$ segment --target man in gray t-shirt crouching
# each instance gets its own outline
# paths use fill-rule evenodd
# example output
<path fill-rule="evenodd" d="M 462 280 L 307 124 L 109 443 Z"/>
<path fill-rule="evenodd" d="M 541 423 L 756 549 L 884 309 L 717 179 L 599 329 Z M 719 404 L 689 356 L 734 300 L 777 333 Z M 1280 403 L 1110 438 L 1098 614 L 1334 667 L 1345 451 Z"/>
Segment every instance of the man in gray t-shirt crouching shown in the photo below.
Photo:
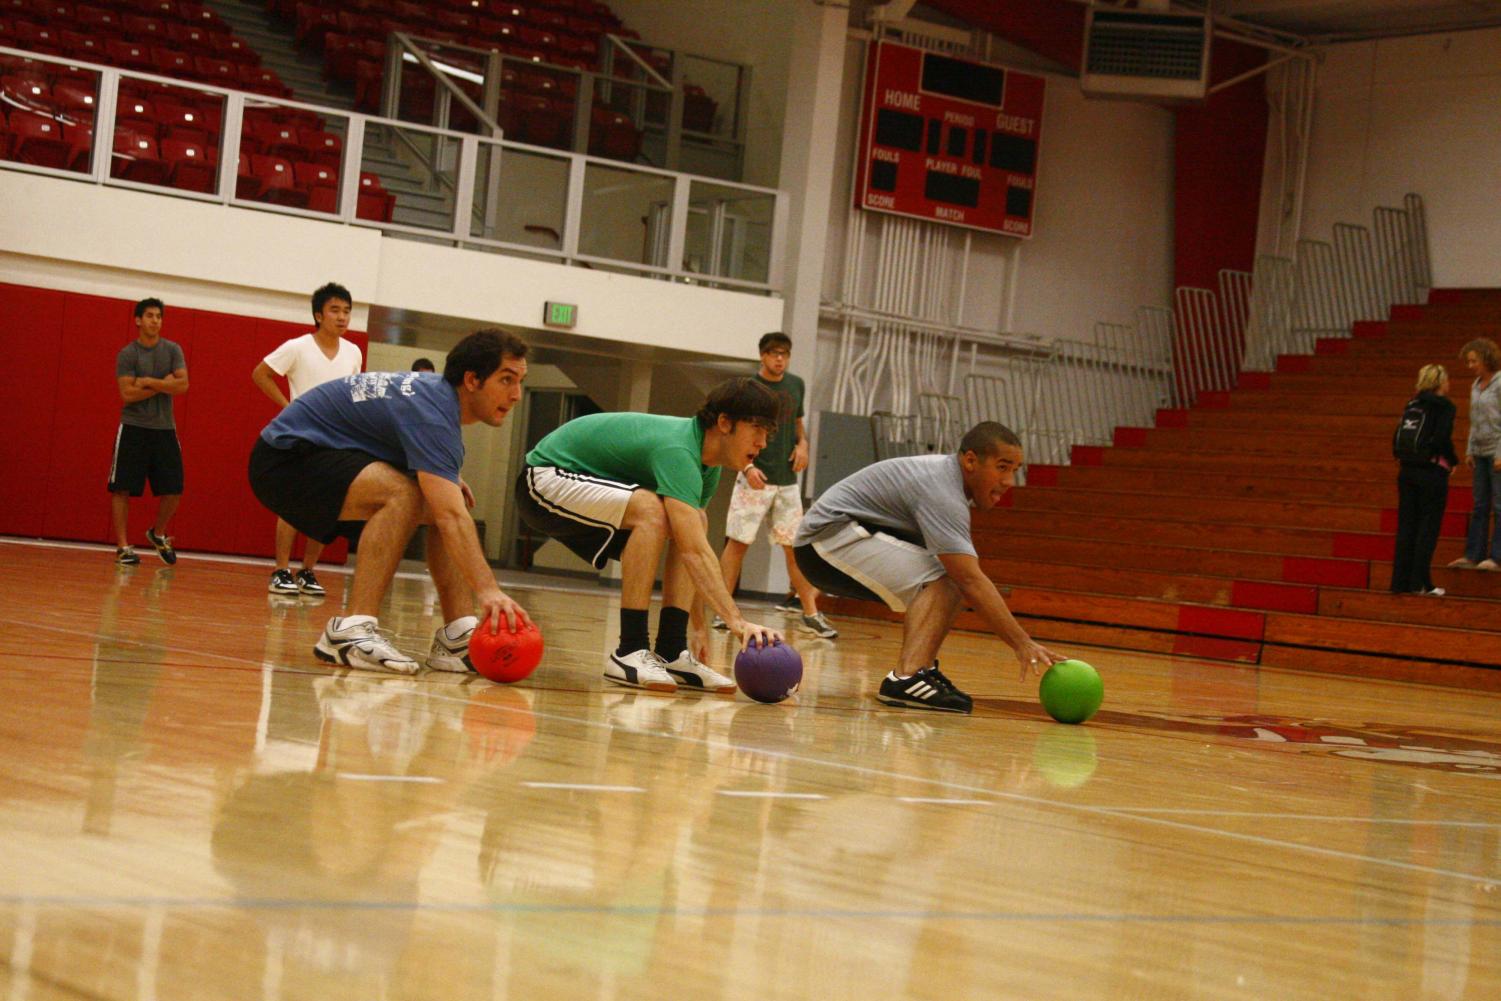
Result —
<path fill-rule="evenodd" d="M 1021 443 L 1013 431 L 995 422 L 981 422 L 965 434 L 956 453 L 895 458 L 873 464 L 832 486 L 805 514 L 794 541 L 794 555 L 800 569 L 816 588 L 833 595 L 881 602 L 905 616 L 900 664 L 883 679 L 876 698 L 887 704 L 969 713 L 973 702 L 938 670 L 936 655 L 963 603 L 975 607 L 1000 638 L 1013 648 L 1024 669 L 1035 674 L 1063 658 L 1032 640 L 1015 620 L 992 581 L 982 572 L 971 535 L 970 507 L 986 511 L 999 504 L 1023 462 Z"/>

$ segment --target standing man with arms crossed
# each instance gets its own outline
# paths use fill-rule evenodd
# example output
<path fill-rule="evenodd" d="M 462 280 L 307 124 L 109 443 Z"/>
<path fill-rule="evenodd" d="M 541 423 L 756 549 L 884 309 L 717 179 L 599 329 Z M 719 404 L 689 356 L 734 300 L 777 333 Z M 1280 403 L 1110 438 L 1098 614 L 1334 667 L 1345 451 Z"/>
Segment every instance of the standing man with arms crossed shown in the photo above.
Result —
<path fill-rule="evenodd" d="M 327 381 L 359 373 L 363 366 L 360 350 L 345 338 L 352 311 L 352 297 L 344 286 L 330 282 L 313 292 L 311 302 L 316 328 L 313 332 L 285 341 L 262 360 L 253 371 L 252 380 L 272 401 L 284 408 L 305 392 Z M 326 590 L 317 579 L 314 570 L 324 545 L 311 537 L 306 540 L 302 569 L 294 577 L 290 570 L 291 555 L 297 532 L 284 520 L 278 517 L 275 538 L 275 565 L 268 588 L 271 593 L 323 596 Z M 287 379 L 290 399 L 282 394 L 274 376 L 283 376 Z"/>
<path fill-rule="evenodd" d="M 803 512 L 797 475 L 808 466 L 808 443 L 803 424 L 805 388 L 802 379 L 786 371 L 791 355 L 791 337 L 774 331 L 761 337 L 758 346 L 762 365 L 754 379 L 770 390 L 779 402 L 777 429 L 755 460 L 737 473 L 726 523 L 726 542 L 719 561 L 725 587 L 732 594 L 736 588 L 746 553 L 768 512 L 772 515 L 768 531 L 771 543 L 784 549 L 790 582 L 801 604 L 800 628 L 823 638 L 834 639 L 839 633 L 817 609 L 817 592 L 800 571 L 793 556 L 793 541 Z M 728 628 L 717 614 L 713 621 L 714 628 Z"/>
<path fill-rule="evenodd" d="M 419 665 L 378 632 L 378 611 L 407 544 L 419 523 L 436 526 L 436 538 L 430 536 L 426 556 L 446 624 L 437 630 L 426 664 L 436 670 L 464 672 L 469 639 L 479 622 L 494 630 L 502 621 L 512 630 L 529 619 L 524 611 L 498 588 L 468 510 L 475 500 L 459 475 L 465 452 L 460 426 L 481 422 L 497 428 L 522 395 L 528 345 L 503 330 L 481 330 L 465 338 L 449 353 L 443 375 L 395 372 L 365 373 L 325 383 L 298 397 L 262 431 L 251 454 L 248 480 L 262 504 L 310 538 L 326 543 L 340 535 L 361 540 L 344 616 L 330 619 L 314 649 L 319 659 L 358 668 L 412 674 Z"/>
<path fill-rule="evenodd" d="M 158 505 L 155 521 L 145 536 L 166 564 L 174 564 L 177 557 L 166 529 L 180 502 L 184 481 L 183 460 L 175 429 L 172 398 L 188 391 L 188 376 L 181 346 L 160 336 L 164 320 L 164 304 L 157 298 L 145 298 L 134 305 L 134 321 L 139 336 L 119 351 L 116 363 L 117 389 L 124 402 L 107 486 L 112 495 L 112 524 L 117 544 L 116 563 L 131 566 L 140 562 L 127 536 L 129 498 L 142 496 L 148 478 Z"/>
<path fill-rule="evenodd" d="M 995 633 L 1015 651 L 1024 671 L 1037 673 L 1063 658 L 1032 640 L 1015 620 L 992 581 L 982 572 L 972 539 L 970 509 L 991 510 L 1003 499 L 1024 459 L 1020 442 L 1013 431 L 995 422 L 981 422 L 965 434 L 956 454 L 903 457 L 877 462 L 844 479 L 824 493 L 806 513 L 796 539 L 795 557 L 809 580 L 826 593 L 883 603 L 905 616 L 899 665 L 882 680 L 876 698 L 886 704 L 969 714 L 973 701 L 939 671 L 936 654 L 965 602 L 980 612 Z"/>
<path fill-rule="evenodd" d="M 620 643 L 605 663 L 604 678 L 617 684 L 662 692 L 686 690 L 733 693 L 736 683 L 702 662 L 708 651 L 701 604 L 706 601 L 745 645 L 781 641 L 780 633 L 744 620 L 725 586 L 707 536 L 706 506 L 718 487 L 721 468 L 745 469 L 764 446 L 777 418 L 778 402 L 770 391 L 749 378 L 734 378 L 713 389 L 695 417 L 680 418 L 628 412 L 594 414 L 572 420 L 545 436 L 529 454 L 515 487 L 520 519 L 533 530 L 555 539 L 599 570 L 612 558 L 621 561 Z M 663 549 L 668 549 L 656 648 L 650 644 L 647 614 Z"/>

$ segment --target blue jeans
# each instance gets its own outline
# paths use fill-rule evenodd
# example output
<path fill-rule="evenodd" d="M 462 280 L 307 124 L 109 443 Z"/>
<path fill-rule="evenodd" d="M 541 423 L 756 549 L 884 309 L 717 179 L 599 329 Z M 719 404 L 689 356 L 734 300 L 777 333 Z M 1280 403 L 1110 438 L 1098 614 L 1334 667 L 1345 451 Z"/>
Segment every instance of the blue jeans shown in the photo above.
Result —
<path fill-rule="evenodd" d="M 1488 557 L 1501 563 L 1501 530 L 1491 531 L 1493 520 L 1501 527 L 1501 467 L 1496 464 L 1494 457 L 1477 455 L 1472 457 L 1474 464 L 1472 485 L 1474 502 L 1469 525 L 1465 553 L 1466 558 L 1477 563 Z"/>

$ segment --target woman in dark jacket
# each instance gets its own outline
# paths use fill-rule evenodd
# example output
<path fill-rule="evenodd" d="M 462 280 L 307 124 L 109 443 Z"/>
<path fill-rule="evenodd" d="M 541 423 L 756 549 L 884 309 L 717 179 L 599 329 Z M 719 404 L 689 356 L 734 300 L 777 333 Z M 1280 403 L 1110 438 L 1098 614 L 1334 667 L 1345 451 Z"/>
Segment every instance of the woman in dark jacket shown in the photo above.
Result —
<path fill-rule="evenodd" d="M 1422 434 L 1430 457 L 1425 459 L 1401 458 L 1398 479 L 1399 504 L 1391 589 L 1392 593 L 1418 593 L 1442 596 L 1444 590 L 1433 586 L 1430 574 L 1431 563 L 1448 499 L 1449 472 L 1459 463 L 1451 440 L 1456 407 L 1447 397 L 1450 384 L 1445 367 L 1438 365 L 1428 365 L 1421 368 L 1416 386 L 1417 396 L 1408 405 L 1423 404 L 1429 420 L 1434 420 L 1432 432 Z"/>

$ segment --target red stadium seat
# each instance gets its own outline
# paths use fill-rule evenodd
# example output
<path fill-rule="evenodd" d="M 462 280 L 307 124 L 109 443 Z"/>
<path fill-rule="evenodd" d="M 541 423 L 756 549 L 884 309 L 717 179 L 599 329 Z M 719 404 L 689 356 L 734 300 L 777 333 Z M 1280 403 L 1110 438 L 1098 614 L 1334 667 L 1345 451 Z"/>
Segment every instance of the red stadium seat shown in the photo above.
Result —
<path fill-rule="evenodd" d="M 119 14 L 112 10 L 80 3 L 75 9 L 75 16 L 79 25 L 84 29 L 93 34 L 113 36 L 121 30 L 121 19 Z"/>
<path fill-rule="evenodd" d="M 311 162 L 336 170 L 341 166 L 343 154 L 343 141 L 338 135 L 318 129 L 304 129 L 299 131 L 298 138 L 300 143 L 308 152 Z"/>
<path fill-rule="evenodd" d="M 276 97 L 291 97 L 290 88 L 284 86 L 274 71 L 258 66 L 240 64 L 238 70 L 238 76 L 241 89 Z"/>
<path fill-rule="evenodd" d="M 70 25 L 75 20 L 76 14 L 73 3 L 63 0 L 31 0 L 29 5 L 36 18 L 61 28 Z"/>
<path fill-rule="evenodd" d="M 167 38 L 166 23 L 159 18 L 137 15 L 126 15 L 122 17 L 123 28 L 127 36 L 137 41 L 153 44 L 159 44 Z"/>
<path fill-rule="evenodd" d="M 707 133 L 713 132 L 715 116 L 717 112 L 717 103 L 700 87 L 688 83 L 684 88 L 683 129 Z"/>
<path fill-rule="evenodd" d="M 95 62 L 107 62 L 105 39 L 91 34 L 65 29 L 59 30 L 60 46 L 67 55 Z"/>
<path fill-rule="evenodd" d="M 263 155 L 251 155 L 251 174 L 262 182 L 262 189 L 258 199 L 293 207 L 306 207 L 308 200 L 307 192 L 296 188 L 293 168 L 291 162 L 283 158 Z"/>
<path fill-rule="evenodd" d="M 149 72 L 154 69 L 148 46 L 144 44 L 112 39 L 105 44 L 106 59 L 112 65 Z"/>
<path fill-rule="evenodd" d="M 61 40 L 61 29 L 48 25 L 40 25 L 29 21 L 17 20 L 11 24 L 11 36 L 14 40 L 13 46 L 42 54 L 60 55 L 64 53 Z"/>
<path fill-rule="evenodd" d="M 114 153 L 111 163 L 111 177 L 151 184 L 165 184 L 169 171 L 168 165 L 161 159 L 155 137 L 148 132 L 132 129 L 120 124 L 116 129 L 113 146 Z"/>
<path fill-rule="evenodd" d="M 193 24 L 215 30 L 224 30 L 223 21 L 203 4 L 186 0 L 180 0 L 177 4 L 178 19 L 185 23 Z"/>
<path fill-rule="evenodd" d="M 52 89 L 53 100 L 59 109 L 66 111 L 87 110 L 91 112 L 97 107 L 97 90 L 93 84 L 66 78 L 55 83 Z"/>
<path fill-rule="evenodd" d="M 53 90 L 46 79 L 41 77 L 13 75 L 0 76 L 0 100 L 4 101 L 4 106 L 14 109 L 29 110 L 50 114 L 54 106 Z"/>
<path fill-rule="evenodd" d="M 600 107 L 594 107 L 591 111 L 589 153 L 593 155 L 634 162 L 641 151 L 642 136 L 628 115 Z"/>
<path fill-rule="evenodd" d="M 190 142 L 209 144 L 212 136 L 217 133 L 217 128 L 209 129 L 206 122 L 207 116 L 195 106 L 176 103 L 169 99 L 164 99 L 156 103 L 155 117 L 164 141 L 169 137 Z"/>
<path fill-rule="evenodd" d="M 300 142 L 296 128 L 292 126 L 279 124 L 264 119 L 256 120 L 247 116 L 245 126 L 251 136 L 259 145 L 259 152 L 264 155 L 288 160 L 303 161 L 310 159 L 309 151 Z"/>
<path fill-rule="evenodd" d="M 67 170 L 70 152 L 61 124 L 51 117 L 21 110 L 13 110 L 9 116 L 8 128 L 14 137 L 9 158 L 19 162 Z"/>
<path fill-rule="evenodd" d="M 363 171 L 360 176 L 360 183 L 356 214 L 358 218 L 374 221 L 391 222 L 394 214 L 395 197 L 384 189 L 377 175 Z"/>
<path fill-rule="evenodd" d="M 254 51 L 245 40 L 231 34 L 226 35 L 216 33 L 212 37 L 215 42 L 218 57 L 240 65 L 260 66 L 260 55 Z"/>
<path fill-rule="evenodd" d="M 238 83 L 238 72 L 235 64 L 226 60 L 197 55 L 194 59 L 194 72 L 198 79 L 234 89 Z"/>
<path fill-rule="evenodd" d="M 167 25 L 167 36 L 170 42 L 179 49 L 186 51 L 199 51 L 212 48 L 209 31 L 205 28 L 200 26 L 172 22 Z"/>
<path fill-rule="evenodd" d="M 298 187 L 308 192 L 308 208 L 315 211 L 333 213 L 337 211 L 338 179 L 337 171 L 321 165 L 308 163 L 296 163 L 294 167 L 294 176 Z"/>
<path fill-rule="evenodd" d="M 154 103 L 146 98 L 122 95 L 116 108 L 116 118 L 119 123 L 139 132 L 149 132 L 154 138 L 157 128 L 157 119 Z"/>
<path fill-rule="evenodd" d="M 298 3 L 295 9 L 295 42 L 300 46 L 315 48 L 321 48 L 324 36 L 331 31 L 340 31 L 338 11 L 305 3 Z"/>
<path fill-rule="evenodd" d="M 155 73 L 176 78 L 190 78 L 195 74 L 194 57 L 187 52 L 153 46 L 150 51 Z"/>
<path fill-rule="evenodd" d="M 92 120 L 71 126 L 65 126 L 66 138 L 69 147 L 68 158 L 68 169 L 86 173 L 90 168 L 89 160 L 93 147 L 94 128 Z"/>
<path fill-rule="evenodd" d="M 238 157 L 236 197 L 243 199 L 254 199 L 258 198 L 264 186 L 263 182 L 251 173 L 251 155 L 242 153 Z"/>
<path fill-rule="evenodd" d="M 166 138 L 160 144 L 160 155 L 170 168 L 169 181 L 172 186 L 185 190 L 212 193 L 217 189 L 217 165 L 213 157 L 213 147 L 178 138 Z"/>
<path fill-rule="evenodd" d="M 572 133 L 572 115 L 559 103 L 541 95 L 521 94 L 513 102 L 519 117 L 519 140 L 529 144 L 559 149 L 570 148 Z"/>

